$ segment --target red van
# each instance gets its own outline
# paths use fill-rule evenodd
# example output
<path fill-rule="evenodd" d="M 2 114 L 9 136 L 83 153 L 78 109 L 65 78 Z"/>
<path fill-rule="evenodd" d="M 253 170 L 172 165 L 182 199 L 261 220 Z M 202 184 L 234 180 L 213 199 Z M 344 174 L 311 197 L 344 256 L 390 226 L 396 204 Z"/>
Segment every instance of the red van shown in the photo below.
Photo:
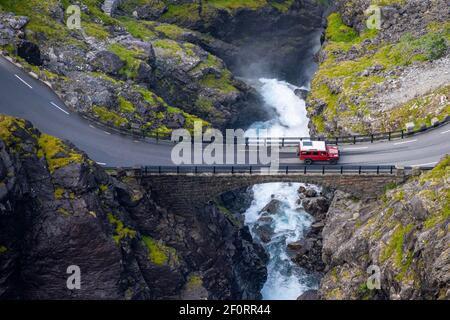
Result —
<path fill-rule="evenodd" d="M 300 142 L 298 153 L 300 160 L 302 160 L 308 165 L 318 161 L 325 161 L 331 164 L 337 164 L 339 157 L 339 150 L 337 146 L 329 146 L 323 141 L 315 141 L 305 140 Z"/>

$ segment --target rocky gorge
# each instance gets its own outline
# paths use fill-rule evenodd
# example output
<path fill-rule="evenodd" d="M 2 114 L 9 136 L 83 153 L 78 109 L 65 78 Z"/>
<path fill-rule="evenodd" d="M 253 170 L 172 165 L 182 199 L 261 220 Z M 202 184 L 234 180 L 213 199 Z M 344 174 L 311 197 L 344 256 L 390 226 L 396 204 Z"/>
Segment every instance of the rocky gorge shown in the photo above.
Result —
<path fill-rule="evenodd" d="M 272 192 L 257 187 L 227 192 L 194 215 L 174 214 L 155 204 L 151 192 L 123 173 L 113 177 L 69 143 L 41 134 L 26 121 L 0 116 L 0 299 L 82 298 L 140 299 L 260 299 L 278 286 L 270 271 L 295 274 L 293 293 L 303 292 L 297 299 L 449 299 L 449 166 L 447 157 L 432 171 L 412 178 L 403 185 L 389 185 L 380 198 L 359 199 L 338 190 L 328 190 L 309 185 L 275 185 Z M 274 74 L 299 86 L 306 85 L 313 68 L 302 63 L 311 54 L 309 41 L 323 26 L 324 9 L 314 1 L 252 1 L 252 6 L 232 1 L 237 7 L 218 1 L 149 1 L 123 1 L 112 18 L 100 12 L 100 1 L 82 1 L 83 14 L 88 20 L 82 32 L 72 31 L 61 40 L 52 30 L 60 31 L 66 6 L 77 1 L 40 1 L 34 21 L 26 17 L 28 6 L 14 7 L 8 0 L 0 13 L 0 45 L 12 55 L 22 57 L 22 63 L 49 81 L 68 106 L 97 120 L 130 131 L 134 129 L 163 135 L 178 127 L 190 128 L 194 120 L 201 119 L 213 126 L 242 125 L 269 118 L 265 110 L 261 110 L 258 92 L 239 79 Z M 316 56 L 319 68 L 313 79 L 307 105 L 311 134 L 357 133 L 401 128 L 414 117 L 417 126 L 445 117 L 448 107 L 448 50 L 440 40 L 448 36 L 446 12 L 441 1 L 377 1 L 386 19 L 382 32 L 366 31 L 363 12 L 373 1 L 337 1 L 329 18 L 322 49 Z M 79 265 L 85 276 L 83 290 L 70 293 L 65 286 L 67 265 Z M 381 289 L 371 290 L 367 287 L 368 267 L 376 265 L 380 270 Z M 391 65 L 405 50 L 410 53 L 410 61 Z M 281 253 L 281 269 L 273 265 L 272 252 Z M 300 17 L 310 17 L 300 26 L 294 22 Z M 436 80 L 423 82 L 419 73 Z M 260 38 L 253 33 L 261 27 Z M 425 41 L 416 44 L 411 37 Z"/>
<path fill-rule="evenodd" d="M 266 278 L 266 255 L 261 247 L 253 242 L 248 229 L 234 224 L 213 204 L 191 216 L 175 215 L 156 205 L 150 191 L 144 190 L 137 181 L 121 175 L 117 180 L 74 147 L 55 138 L 41 133 L 25 121 L 0 115 L 0 299 L 260 299 L 260 289 Z M 72 264 L 80 267 L 83 283 L 81 290 L 71 291 L 66 288 L 67 270 Z"/>

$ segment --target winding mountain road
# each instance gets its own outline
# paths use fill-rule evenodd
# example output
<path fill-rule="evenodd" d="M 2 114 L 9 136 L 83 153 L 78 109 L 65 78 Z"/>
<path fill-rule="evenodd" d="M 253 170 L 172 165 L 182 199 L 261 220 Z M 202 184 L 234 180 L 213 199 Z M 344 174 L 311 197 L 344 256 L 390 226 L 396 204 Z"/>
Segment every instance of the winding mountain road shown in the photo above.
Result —
<path fill-rule="evenodd" d="M 42 132 L 70 141 L 88 154 L 90 158 L 105 166 L 114 167 L 126 167 L 146 165 L 172 165 L 171 154 L 173 143 L 166 141 L 160 143 L 136 140 L 131 137 L 110 132 L 89 122 L 75 113 L 71 112 L 51 89 L 41 82 L 0 56 L 0 113 L 26 119 L 30 121 Z M 417 166 L 433 166 L 446 154 L 450 154 L 450 124 L 448 123 L 433 130 L 401 140 L 341 146 L 341 165 L 394 165 Z M 301 164 L 295 153 L 296 152 L 282 152 L 280 163 L 292 166 Z"/>

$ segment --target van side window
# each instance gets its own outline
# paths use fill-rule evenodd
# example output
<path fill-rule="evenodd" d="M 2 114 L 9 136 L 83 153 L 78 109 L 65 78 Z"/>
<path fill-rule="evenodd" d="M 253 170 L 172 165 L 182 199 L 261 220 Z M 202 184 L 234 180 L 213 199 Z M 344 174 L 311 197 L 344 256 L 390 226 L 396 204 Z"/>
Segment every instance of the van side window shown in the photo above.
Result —
<path fill-rule="evenodd" d="M 310 155 L 310 152 L 302 152 L 303 155 Z"/>
<path fill-rule="evenodd" d="M 323 156 L 326 156 L 327 155 L 326 152 L 321 152 L 322 157 Z"/>
<path fill-rule="evenodd" d="M 313 155 L 316 156 L 318 155 L 318 152 L 313 152 Z"/>

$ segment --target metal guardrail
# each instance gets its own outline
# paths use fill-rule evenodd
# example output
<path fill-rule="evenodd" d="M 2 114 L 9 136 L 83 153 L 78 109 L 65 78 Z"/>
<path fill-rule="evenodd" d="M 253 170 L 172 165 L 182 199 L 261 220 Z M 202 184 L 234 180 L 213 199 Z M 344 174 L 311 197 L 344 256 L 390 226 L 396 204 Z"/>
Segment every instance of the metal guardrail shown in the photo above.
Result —
<path fill-rule="evenodd" d="M 406 174 L 411 173 L 414 167 L 377 166 L 351 166 L 315 165 L 297 165 L 293 166 L 280 166 L 277 171 L 270 171 L 270 175 L 309 174 L 314 174 L 355 175 L 371 174 L 372 175 L 397 175 L 400 169 Z M 247 165 L 233 166 L 212 166 L 202 165 L 200 166 L 144 166 L 140 168 L 128 168 L 125 170 L 134 170 L 140 172 L 141 175 L 160 175 L 169 174 L 174 175 L 209 174 L 229 174 L 233 175 L 244 174 L 255 175 L 263 173 L 263 169 L 267 170 L 271 167 L 265 166 L 251 166 Z M 431 167 L 415 167 L 421 170 L 429 170 L 434 169 Z"/>
<path fill-rule="evenodd" d="M 446 124 L 446 123 L 450 122 L 450 116 L 447 116 L 445 119 L 433 125 L 417 129 L 412 131 L 402 130 L 381 133 L 377 133 L 362 135 L 334 136 L 328 137 L 323 136 L 303 137 L 247 137 L 243 139 L 234 139 L 234 144 L 249 146 L 267 146 L 276 145 L 282 147 L 295 147 L 299 145 L 300 141 L 305 140 L 311 140 L 324 141 L 328 144 L 334 145 L 345 144 L 353 144 L 369 142 L 373 143 L 377 141 L 388 141 L 408 138 L 417 134 L 425 132 Z M 145 140 L 146 139 L 152 139 L 157 142 L 162 141 L 175 143 L 179 141 L 172 140 L 172 136 L 171 133 L 156 133 L 149 130 L 131 129 L 122 129 L 108 125 L 89 115 L 84 114 L 83 117 L 122 134 L 134 136 L 133 137 Z M 213 141 L 204 141 L 205 144 Z"/>

